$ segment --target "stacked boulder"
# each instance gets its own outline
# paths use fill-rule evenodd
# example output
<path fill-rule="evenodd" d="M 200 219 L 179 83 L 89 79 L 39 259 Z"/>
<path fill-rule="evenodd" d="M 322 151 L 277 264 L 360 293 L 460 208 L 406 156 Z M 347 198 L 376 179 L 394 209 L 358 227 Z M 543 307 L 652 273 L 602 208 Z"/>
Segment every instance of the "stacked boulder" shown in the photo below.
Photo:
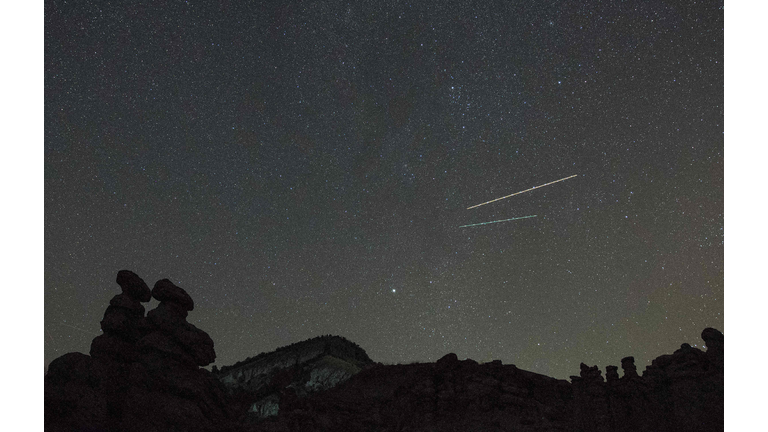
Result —
<path fill-rule="evenodd" d="M 159 280 L 151 291 L 139 276 L 127 270 L 121 270 L 116 279 L 123 292 L 112 298 L 101 322 L 103 333 L 92 341 L 90 356 L 78 353 L 69 353 L 51 362 L 45 381 L 45 430 L 56 431 L 109 430 L 134 431 L 163 431 L 167 430 L 212 431 L 224 424 L 231 415 L 223 388 L 210 372 L 200 368 L 215 361 L 214 343 L 208 335 L 185 320 L 194 307 L 192 299 L 185 291 L 167 279 Z M 144 303 L 154 297 L 160 304 L 144 316 Z"/>
<path fill-rule="evenodd" d="M 633 356 L 629 356 L 621 359 L 621 366 L 624 374 L 622 378 L 624 380 L 632 380 L 638 378 L 637 369 L 634 363 L 635 360 Z"/>
<path fill-rule="evenodd" d="M 143 335 L 145 309 L 141 302 L 149 302 L 152 296 L 150 290 L 144 281 L 136 274 L 128 270 L 122 270 L 118 272 L 116 281 L 122 289 L 122 293 L 117 295 L 112 298 L 100 324 L 103 334 L 95 338 L 92 342 L 90 353 L 92 358 L 108 362 L 128 363 L 138 360 L 135 344 Z"/>
<path fill-rule="evenodd" d="M 712 366 L 712 373 L 716 373 L 722 374 L 724 365 L 724 335 L 716 329 L 712 328 L 707 328 L 702 331 L 701 337 L 705 342 L 707 349 L 706 354 Z"/>
<path fill-rule="evenodd" d="M 214 343 L 207 333 L 197 328 L 185 320 L 189 311 L 194 310 L 194 303 L 190 296 L 181 288 L 176 286 L 166 278 L 157 282 L 152 291 L 152 296 L 161 302 L 156 308 L 148 313 L 146 318 L 148 333 L 138 342 L 138 347 L 143 353 L 163 362 L 170 361 L 182 367 L 196 368 L 212 363 L 215 359 Z"/>

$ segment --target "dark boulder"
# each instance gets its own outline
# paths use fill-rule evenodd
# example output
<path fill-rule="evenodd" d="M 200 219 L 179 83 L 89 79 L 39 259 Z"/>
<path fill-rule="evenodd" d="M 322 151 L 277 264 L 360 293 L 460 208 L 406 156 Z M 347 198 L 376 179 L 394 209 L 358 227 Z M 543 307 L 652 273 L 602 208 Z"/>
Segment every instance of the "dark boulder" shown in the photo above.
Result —
<path fill-rule="evenodd" d="M 707 349 L 706 354 L 715 368 L 722 370 L 724 363 L 724 337 L 721 332 L 713 328 L 707 328 L 702 331 L 701 337 L 704 341 Z"/>
<path fill-rule="evenodd" d="M 151 291 L 145 282 L 136 274 L 129 270 L 120 270 L 117 275 L 116 281 L 121 288 L 123 292 L 132 298 L 142 302 L 147 302 L 151 300 Z"/>
<path fill-rule="evenodd" d="M 723 333 L 713 328 L 706 328 L 701 332 L 701 337 L 705 342 L 708 349 L 718 348 L 722 350 L 724 343 L 724 338 Z"/>
<path fill-rule="evenodd" d="M 106 363 L 130 363 L 138 360 L 138 353 L 134 342 L 121 338 L 121 337 L 105 333 L 94 338 L 91 343 L 90 352 L 91 357 L 95 360 Z"/>
<path fill-rule="evenodd" d="M 624 373 L 623 378 L 630 379 L 638 377 L 637 369 L 634 363 L 635 360 L 633 356 L 629 356 L 621 359 L 621 366 Z"/>
<path fill-rule="evenodd" d="M 179 325 L 180 322 L 186 322 L 186 317 L 188 316 L 188 312 L 182 307 L 176 303 L 163 301 L 154 309 L 149 311 L 147 314 L 147 320 L 153 325 L 159 328 L 166 328 L 170 329 Z"/>
<path fill-rule="evenodd" d="M 438 359 L 435 365 L 438 369 L 445 369 L 449 370 L 458 367 L 461 363 L 455 353 L 449 353 Z"/>
<path fill-rule="evenodd" d="M 101 322 L 100 321 L 101 328 L 105 334 L 110 334 L 119 336 L 127 340 L 132 341 L 138 340 L 141 335 L 140 322 L 143 318 L 143 306 L 139 305 L 141 308 L 140 312 L 122 307 L 110 304 L 107 309 Z"/>
<path fill-rule="evenodd" d="M 195 366 L 205 366 L 215 361 L 214 343 L 208 334 L 186 321 L 187 311 L 175 302 L 163 301 L 156 308 L 148 312 L 146 322 L 151 326 L 152 330 L 145 338 L 158 333 L 169 339 L 185 353 L 179 357 L 178 361 L 187 362 L 187 357 L 194 359 Z M 139 340 L 141 346 L 156 346 L 159 339 L 155 338 L 149 345 Z M 160 344 L 164 347 L 168 344 Z M 175 348 L 172 352 L 176 352 Z"/>
<path fill-rule="evenodd" d="M 130 312 L 134 315 L 138 317 L 144 316 L 145 310 L 144 306 L 137 300 L 124 293 L 114 296 L 110 301 L 110 305 L 124 309 Z"/>
<path fill-rule="evenodd" d="M 185 290 L 177 286 L 167 279 L 163 279 L 156 282 L 152 291 L 152 297 L 162 302 L 165 301 L 178 304 L 180 306 L 186 311 L 192 311 L 194 308 L 194 303 L 192 299 Z"/>
<path fill-rule="evenodd" d="M 76 352 L 70 352 L 54 360 L 49 364 L 47 373 L 50 377 L 51 383 L 58 383 L 72 381 L 83 383 L 87 383 L 92 381 L 91 372 L 93 360 L 90 356 Z"/>

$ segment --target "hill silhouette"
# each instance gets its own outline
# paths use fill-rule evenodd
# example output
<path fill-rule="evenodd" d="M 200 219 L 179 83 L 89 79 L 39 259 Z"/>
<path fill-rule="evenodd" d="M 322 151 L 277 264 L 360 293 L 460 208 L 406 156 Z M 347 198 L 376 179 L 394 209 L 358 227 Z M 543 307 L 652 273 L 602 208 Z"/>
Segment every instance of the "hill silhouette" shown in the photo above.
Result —
<path fill-rule="evenodd" d="M 723 430 L 724 337 L 717 329 L 707 328 L 701 334 L 708 350 L 703 351 L 684 342 L 674 353 L 658 357 L 639 375 L 631 356 L 620 360 L 624 376 L 619 377 L 618 366 L 608 366 L 604 378 L 598 367 L 581 364 L 579 375 L 568 382 L 493 361 L 482 365 L 470 359 L 461 361 L 451 352 L 432 364 L 385 365 L 372 361 L 362 348 L 340 336 L 326 335 L 302 341 L 209 372 L 201 367 L 215 361 L 214 343 L 208 335 L 185 320 L 195 304 L 186 291 L 163 278 L 151 290 L 135 273 L 122 269 L 115 280 L 123 291 L 112 299 L 101 322 L 103 334 L 93 339 L 90 354 L 68 353 L 51 362 L 45 378 L 45 431 L 195 431 L 206 432 L 289 431 L 713 431 Z M 153 297 L 161 303 L 145 315 L 142 303 Z"/>

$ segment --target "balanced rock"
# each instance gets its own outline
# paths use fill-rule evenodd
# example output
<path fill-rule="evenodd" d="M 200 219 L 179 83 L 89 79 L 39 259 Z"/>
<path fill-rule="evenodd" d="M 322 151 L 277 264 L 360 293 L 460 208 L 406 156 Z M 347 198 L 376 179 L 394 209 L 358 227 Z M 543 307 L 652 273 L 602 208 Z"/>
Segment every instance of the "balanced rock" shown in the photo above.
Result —
<path fill-rule="evenodd" d="M 701 332 L 701 337 L 705 342 L 707 349 L 706 353 L 709 358 L 711 358 L 714 364 L 722 368 L 723 364 L 724 350 L 724 334 L 713 328 L 706 328 Z"/>
<path fill-rule="evenodd" d="M 151 300 L 151 291 L 145 282 L 136 274 L 129 270 L 120 270 L 117 275 L 116 281 L 120 286 L 123 292 L 132 298 L 141 302 L 147 302 Z"/>
<path fill-rule="evenodd" d="M 157 281 L 152 290 L 152 297 L 162 302 L 165 301 L 178 304 L 180 306 L 186 311 L 192 311 L 194 308 L 194 304 L 192 298 L 187 294 L 185 290 L 175 285 L 169 279 L 163 279 L 158 281 Z"/>
<path fill-rule="evenodd" d="M 717 347 L 722 348 L 724 343 L 724 338 L 723 333 L 716 329 L 712 328 L 706 328 L 701 332 L 701 337 L 705 342 L 708 349 Z"/>
<path fill-rule="evenodd" d="M 193 308 L 192 299 L 186 292 L 166 279 L 157 283 L 154 292 L 160 304 L 145 317 L 142 302 L 150 301 L 152 292 L 137 275 L 127 270 L 118 272 L 117 281 L 123 292 L 111 299 L 100 325 L 104 333 L 93 339 L 89 355 L 70 353 L 51 362 L 45 378 L 45 431 L 107 431 L 145 432 L 173 430 L 196 432 L 220 431 L 219 425 L 231 418 L 230 407 L 223 389 L 210 372 L 198 367 L 215 361 L 213 342 L 207 333 L 186 322 L 187 312 Z"/>
<path fill-rule="evenodd" d="M 629 356 L 621 359 L 621 366 L 623 370 L 624 374 L 623 378 L 628 378 L 626 379 L 638 377 L 637 369 L 634 363 L 635 360 L 633 356 Z"/>
<path fill-rule="evenodd" d="M 216 356 L 213 342 L 209 335 L 186 321 L 188 311 L 192 310 L 194 305 L 192 300 L 185 290 L 177 286 L 167 279 L 157 281 L 151 293 L 155 299 L 160 300 L 160 304 L 154 309 L 148 312 L 146 321 L 152 329 L 149 335 L 144 337 L 140 343 L 142 348 L 161 352 L 183 364 L 190 364 L 194 366 L 204 366 L 213 362 Z M 162 337 L 155 335 L 155 333 L 161 333 Z M 153 336 L 145 341 L 149 336 Z"/>

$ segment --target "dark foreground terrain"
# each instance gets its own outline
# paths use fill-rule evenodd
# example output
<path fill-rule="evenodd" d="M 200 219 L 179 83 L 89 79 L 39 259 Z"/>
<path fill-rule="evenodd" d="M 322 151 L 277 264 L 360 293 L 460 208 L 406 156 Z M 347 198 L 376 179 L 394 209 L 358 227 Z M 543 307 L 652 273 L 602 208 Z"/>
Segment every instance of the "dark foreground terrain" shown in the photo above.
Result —
<path fill-rule="evenodd" d="M 632 357 L 621 359 L 622 377 L 617 366 L 607 366 L 604 378 L 597 366 L 581 365 L 580 376 L 571 376 L 571 383 L 495 362 L 480 364 L 448 354 L 436 362 L 405 365 L 383 365 L 372 362 L 363 349 L 339 336 L 323 336 L 294 344 L 209 372 L 201 367 L 216 360 L 212 338 L 185 320 L 195 304 L 189 295 L 166 278 L 157 282 L 152 290 L 135 274 L 123 269 L 116 278 L 123 292 L 112 299 L 101 322 L 103 334 L 93 339 L 90 354 L 68 353 L 51 362 L 45 378 L 45 431 L 191 431 L 211 432 L 268 431 L 694 431 L 723 431 L 724 382 L 723 377 L 723 333 L 709 327 L 701 335 L 708 349 L 704 352 L 685 343 L 676 352 L 659 357 L 639 376 Z M 161 303 L 145 315 L 142 303 L 153 297 Z"/>

